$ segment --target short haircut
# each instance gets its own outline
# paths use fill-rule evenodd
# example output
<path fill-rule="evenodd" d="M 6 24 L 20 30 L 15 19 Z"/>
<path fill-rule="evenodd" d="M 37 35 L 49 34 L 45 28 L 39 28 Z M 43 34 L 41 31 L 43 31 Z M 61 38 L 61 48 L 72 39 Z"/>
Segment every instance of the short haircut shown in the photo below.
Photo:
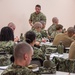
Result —
<path fill-rule="evenodd" d="M 59 30 L 63 28 L 64 27 L 60 24 L 59 24 L 57 25 L 56 26 L 56 30 Z"/>
<path fill-rule="evenodd" d="M 52 20 L 52 22 L 54 22 L 58 21 L 58 18 L 57 17 L 53 17 Z"/>
<path fill-rule="evenodd" d="M 42 28 L 42 24 L 40 22 L 36 22 L 35 21 L 34 26 L 35 29 Z"/>
<path fill-rule="evenodd" d="M 7 27 L 3 27 L 1 30 L 0 37 L 0 41 L 14 41 L 14 37 L 13 30 L 11 28 Z"/>
<path fill-rule="evenodd" d="M 28 31 L 27 33 L 26 31 L 25 38 L 26 42 L 30 44 L 31 43 L 36 39 L 36 34 L 32 31 Z"/>
<path fill-rule="evenodd" d="M 12 22 L 11 21 L 8 25 L 8 27 L 15 27 L 15 24 Z"/>
<path fill-rule="evenodd" d="M 38 7 L 40 8 L 42 7 L 38 4 L 34 7 Z"/>
<path fill-rule="evenodd" d="M 75 31 L 74 27 L 69 27 L 67 30 L 68 33 L 75 33 Z"/>
<path fill-rule="evenodd" d="M 17 59 L 23 59 L 25 53 L 26 54 L 30 53 L 30 52 L 32 49 L 32 47 L 28 44 L 25 42 L 21 42 L 19 43 L 18 43 L 14 49 L 14 58 Z"/>

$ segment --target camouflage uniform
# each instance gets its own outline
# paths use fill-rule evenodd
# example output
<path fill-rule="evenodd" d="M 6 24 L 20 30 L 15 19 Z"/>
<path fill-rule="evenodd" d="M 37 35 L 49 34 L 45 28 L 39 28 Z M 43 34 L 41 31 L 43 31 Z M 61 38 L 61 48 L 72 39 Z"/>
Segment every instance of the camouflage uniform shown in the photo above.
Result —
<path fill-rule="evenodd" d="M 62 71 L 66 72 L 75 73 L 75 60 L 64 59 L 64 58 L 55 57 L 51 60 L 54 62 L 55 62 L 57 70 L 58 71 Z"/>
<path fill-rule="evenodd" d="M 0 44 L 0 66 L 6 66 L 10 64 L 11 64 L 10 59 L 11 55 L 12 57 L 13 52 L 14 42 L 12 41 L 6 42 L 8 41 L 1 41 Z"/>
<path fill-rule="evenodd" d="M 56 26 L 57 25 L 53 24 L 48 28 L 48 34 L 50 35 L 54 32 L 52 31 L 56 31 Z"/>
<path fill-rule="evenodd" d="M 61 33 L 60 33 L 56 35 L 53 41 L 53 45 L 57 46 L 58 45 L 61 40 L 63 44 L 65 47 L 70 47 L 71 44 L 74 40 L 70 38 L 67 34 Z"/>
<path fill-rule="evenodd" d="M 34 30 L 34 31 L 36 35 L 36 41 L 37 41 L 41 42 L 42 38 L 42 37 L 41 33 Z"/>
<path fill-rule="evenodd" d="M 7 68 L 1 75 L 39 75 L 35 73 L 34 73 L 26 67 L 24 67 L 17 65 L 12 64 L 12 65 Z"/>
<path fill-rule="evenodd" d="M 56 35 L 62 32 L 57 31 L 54 31 L 51 35 L 51 38 L 55 38 Z"/>
<path fill-rule="evenodd" d="M 36 21 L 37 22 L 43 21 L 46 22 L 46 16 L 42 13 L 40 12 L 39 14 L 35 14 L 37 13 L 35 12 L 31 14 L 30 17 L 29 21 L 32 21 L 33 25 Z"/>
<path fill-rule="evenodd" d="M 38 59 L 44 60 L 45 58 L 45 56 L 41 49 L 36 47 L 33 47 L 34 51 L 34 54 L 32 58 L 40 58 Z"/>
<path fill-rule="evenodd" d="M 75 59 L 75 42 L 73 42 L 70 47 L 69 54 L 69 59 Z"/>
<path fill-rule="evenodd" d="M 47 37 L 47 33 L 46 30 L 42 29 L 41 32 L 42 37 Z"/>

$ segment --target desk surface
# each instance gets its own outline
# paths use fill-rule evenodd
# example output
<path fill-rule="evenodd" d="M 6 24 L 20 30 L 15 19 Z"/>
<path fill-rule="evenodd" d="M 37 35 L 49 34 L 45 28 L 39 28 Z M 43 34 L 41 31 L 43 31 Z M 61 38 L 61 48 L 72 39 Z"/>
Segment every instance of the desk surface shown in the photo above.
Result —
<path fill-rule="evenodd" d="M 45 45 L 52 46 L 53 44 L 54 43 L 47 42 L 43 43 L 45 42 L 41 42 L 40 45 L 40 46 Z"/>
<path fill-rule="evenodd" d="M 3 71 L 4 70 L 0 70 L 0 74 L 1 75 L 1 74 Z"/>
<path fill-rule="evenodd" d="M 56 74 L 41 74 L 44 75 L 75 75 L 75 73 L 70 73 L 70 74 L 67 72 L 65 72 L 57 71 Z"/>
<path fill-rule="evenodd" d="M 50 59 L 51 59 L 55 56 L 56 57 L 61 57 L 65 59 L 66 59 L 70 56 L 69 55 L 68 53 L 59 54 L 57 53 L 53 53 L 50 55 Z"/>

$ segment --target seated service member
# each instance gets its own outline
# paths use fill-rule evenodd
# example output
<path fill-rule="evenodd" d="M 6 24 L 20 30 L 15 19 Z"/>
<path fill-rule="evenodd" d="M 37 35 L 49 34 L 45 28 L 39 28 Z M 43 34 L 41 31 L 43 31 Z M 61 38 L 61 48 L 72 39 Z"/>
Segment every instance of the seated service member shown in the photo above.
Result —
<path fill-rule="evenodd" d="M 51 34 L 51 38 L 55 38 L 56 35 L 63 32 L 62 31 L 63 26 L 61 24 L 57 24 L 59 25 L 56 25 L 56 31 L 55 31 Z"/>
<path fill-rule="evenodd" d="M 75 41 L 75 32 L 74 35 L 73 34 L 72 39 L 74 39 Z M 75 24 L 74 26 L 74 31 L 75 29 Z"/>
<path fill-rule="evenodd" d="M 11 21 L 8 25 L 8 27 L 10 27 L 13 31 L 14 32 L 16 28 L 15 24 L 12 22 Z M 17 35 L 15 39 L 14 37 L 14 42 L 20 41 L 19 40 L 18 36 Z"/>
<path fill-rule="evenodd" d="M 29 24 L 33 27 L 34 27 L 34 23 L 37 22 L 44 21 L 46 24 L 46 17 L 41 11 L 41 6 L 40 5 L 36 5 L 35 8 L 35 12 L 30 15 Z"/>
<path fill-rule="evenodd" d="M 30 44 L 33 48 L 34 52 L 34 54 L 32 58 L 35 59 L 36 58 L 42 61 L 45 59 L 43 52 L 41 49 L 34 46 L 36 43 L 36 34 L 32 31 L 28 31 L 27 33 L 26 31 L 25 37 L 25 41 Z M 30 38 L 30 36 L 31 36 L 31 37 Z M 42 62 L 42 64 L 43 64 L 43 63 Z"/>
<path fill-rule="evenodd" d="M 69 59 L 75 59 L 75 40 L 71 45 L 70 47 L 69 54 Z"/>
<path fill-rule="evenodd" d="M 41 25 L 42 23 L 41 34 L 43 38 L 46 37 L 47 38 L 48 37 L 47 32 L 45 29 L 46 23 L 44 21 L 40 21 Z"/>
<path fill-rule="evenodd" d="M 54 32 L 52 31 L 56 31 L 56 24 L 57 26 L 59 21 L 57 17 L 53 17 L 52 19 L 52 23 L 54 23 L 48 28 L 48 32 L 49 36 Z"/>
<path fill-rule="evenodd" d="M 67 30 L 67 33 L 60 33 L 56 35 L 53 41 L 53 45 L 57 46 L 58 45 L 61 40 L 63 44 L 65 47 L 70 47 L 71 43 L 75 40 L 71 38 L 74 34 L 74 28 L 73 27 L 69 27 Z"/>
<path fill-rule="evenodd" d="M 29 70 L 27 66 L 30 64 L 32 57 L 33 53 L 33 49 L 32 48 L 29 44 L 21 42 L 22 43 L 17 44 L 14 50 L 14 58 L 15 60 L 13 64 L 11 65 L 4 71 L 3 72 L 1 75 L 36 75 L 38 74 L 34 73 L 30 70 Z"/>
<path fill-rule="evenodd" d="M 40 32 L 41 32 L 42 24 L 39 22 L 35 22 L 34 27 L 35 30 L 34 31 L 36 35 L 36 41 L 37 41 L 41 42 L 42 38 L 42 36 Z"/>
<path fill-rule="evenodd" d="M 8 25 L 8 27 L 10 27 L 13 31 L 13 33 L 16 28 L 15 24 L 12 22 L 11 21 Z"/>
<path fill-rule="evenodd" d="M 0 54 L 0 66 L 6 66 L 10 64 L 10 57 L 13 53 L 14 43 L 15 45 L 14 40 L 14 35 L 12 29 L 8 27 L 4 27 L 1 29 L 0 38 L 0 53 L 6 53 L 4 54 Z"/>

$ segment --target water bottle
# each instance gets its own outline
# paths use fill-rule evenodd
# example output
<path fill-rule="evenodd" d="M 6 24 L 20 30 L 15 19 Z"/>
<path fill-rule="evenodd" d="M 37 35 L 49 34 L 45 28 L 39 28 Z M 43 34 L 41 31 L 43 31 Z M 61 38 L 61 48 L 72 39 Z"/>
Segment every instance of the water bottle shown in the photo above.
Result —
<path fill-rule="evenodd" d="M 23 33 L 21 33 L 20 36 L 20 41 L 23 41 L 24 40 Z"/>
<path fill-rule="evenodd" d="M 61 40 L 59 44 L 57 47 L 58 52 L 59 54 L 63 54 L 64 52 L 64 46 Z"/>

